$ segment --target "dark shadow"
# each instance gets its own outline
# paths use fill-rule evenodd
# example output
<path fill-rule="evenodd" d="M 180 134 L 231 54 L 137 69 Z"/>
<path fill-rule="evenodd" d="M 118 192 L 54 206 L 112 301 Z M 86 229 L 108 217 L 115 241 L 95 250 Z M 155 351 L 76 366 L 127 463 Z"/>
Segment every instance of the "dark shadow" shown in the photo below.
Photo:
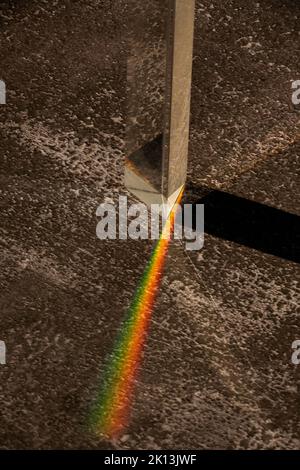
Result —
<path fill-rule="evenodd" d="M 205 205 L 205 233 L 243 245 L 276 256 L 298 263 L 300 262 L 300 217 L 296 215 L 224 192 L 218 190 L 214 190 L 205 195 L 206 190 L 205 189 L 188 187 L 187 199 L 193 198 L 193 207 L 196 203 Z M 202 195 L 195 201 L 194 197 L 197 193 Z M 193 229 L 195 229 L 195 221 L 193 216 Z M 184 203 L 190 202 L 185 199 Z"/>

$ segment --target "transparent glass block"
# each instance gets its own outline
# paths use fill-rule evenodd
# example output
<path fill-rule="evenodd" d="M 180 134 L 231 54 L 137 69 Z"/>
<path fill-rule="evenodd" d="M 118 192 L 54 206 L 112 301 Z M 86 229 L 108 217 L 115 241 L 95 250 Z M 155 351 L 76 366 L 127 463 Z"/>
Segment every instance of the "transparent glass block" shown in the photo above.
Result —
<path fill-rule="evenodd" d="M 165 204 L 172 208 L 185 183 L 186 177 L 188 152 L 190 105 L 192 66 L 195 0 L 129 0 L 127 6 L 128 49 L 127 64 L 127 106 L 125 183 L 128 189 L 143 202 Z"/>

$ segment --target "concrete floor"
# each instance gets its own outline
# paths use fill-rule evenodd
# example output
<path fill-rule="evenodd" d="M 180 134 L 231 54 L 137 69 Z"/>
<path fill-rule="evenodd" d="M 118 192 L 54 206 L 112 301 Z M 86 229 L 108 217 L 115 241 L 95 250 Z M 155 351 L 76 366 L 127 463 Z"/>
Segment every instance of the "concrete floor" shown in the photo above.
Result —
<path fill-rule="evenodd" d="M 150 242 L 101 242 L 95 237 L 96 208 L 106 197 L 113 198 L 126 193 L 123 187 L 124 93 L 123 43 L 119 31 L 122 1 L 96 0 L 27 1 L 7 0 L 0 4 L 0 78 L 7 82 L 7 106 L 0 106 L 0 248 L 0 337 L 7 345 L 7 366 L 0 366 L 0 448 L 102 448 L 143 449 L 189 448 L 298 449 L 300 444 L 300 367 L 291 365 L 292 341 L 300 339 L 299 270 L 296 235 L 300 213 L 299 176 L 300 135 L 300 113 L 291 106 L 291 81 L 300 79 L 299 64 L 300 40 L 300 4 L 295 0 L 264 0 L 255 4 L 242 0 L 197 0 L 197 14 L 193 87 L 189 183 L 186 198 L 197 200 L 208 194 L 209 226 L 203 251 L 188 254 L 178 241 L 171 244 L 165 274 L 154 313 L 135 392 L 130 424 L 118 441 L 110 442 L 98 438 L 86 428 L 87 415 L 98 388 L 103 368 L 154 243 Z M 244 216 L 248 211 L 262 238 L 250 241 L 245 230 L 235 237 L 213 218 L 229 193 L 232 197 L 226 208 Z M 279 220 L 274 236 L 262 244 L 263 237 L 272 236 L 268 220 Z M 287 250 L 280 250 L 282 235 Z"/>

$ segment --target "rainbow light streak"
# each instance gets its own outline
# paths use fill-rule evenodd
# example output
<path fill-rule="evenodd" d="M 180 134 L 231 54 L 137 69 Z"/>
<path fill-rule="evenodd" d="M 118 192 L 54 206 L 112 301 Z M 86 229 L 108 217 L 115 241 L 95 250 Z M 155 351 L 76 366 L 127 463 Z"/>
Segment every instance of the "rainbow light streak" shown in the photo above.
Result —
<path fill-rule="evenodd" d="M 164 226 L 160 239 L 153 252 L 137 289 L 132 303 L 128 311 L 122 328 L 117 339 L 115 348 L 113 352 L 104 377 L 103 385 L 92 411 L 90 420 L 93 431 L 100 435 L 110 439 L 116 438 L 127 425 L 131 399 L 135 380 L 139 367 L 152 312 L 160 284 L 171 235 L 174 229 L 174 223 L 176 211 L 182 196 L 182 191 Z"/>

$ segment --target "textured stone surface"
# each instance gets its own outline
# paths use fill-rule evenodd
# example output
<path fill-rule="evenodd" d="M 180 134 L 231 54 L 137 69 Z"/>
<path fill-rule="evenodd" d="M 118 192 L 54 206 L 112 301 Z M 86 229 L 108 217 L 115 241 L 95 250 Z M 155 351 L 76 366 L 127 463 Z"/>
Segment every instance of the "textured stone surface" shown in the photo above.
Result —
<path fill-rule="evenodd" d="M 95 238 L 96 208 L 106 198 L 114 199 L 120 194 L 127 194 L 122 185 L 123 169 L 124 92 L 123 43 L 119 34 L 122 2 L 96 1 L 8 1 L 0 2 L 0 78 L 7 82 L 7 105 L 0 108 L 0 251 L 0 339 L 6 341 L 8 365 L 0 367 L 0 448 L 284 448 L 299 449 L 299 368 L 291 365 L 291 342 L 300 338 L 299 285 L 299 264 L 207 234 L 204 250 L 188 254 L 178 241 L 171 244 L 167 265 L 136 386 L 130 425 L 119 442 L 101 441 L 86 429 L 88 411 L 98 388 L 101 373 L 152 248 L 152 242 L 101 242 Z M 300 5 L 294 0 L 268 0 L 252 4 L 243 0 L 200 0 L 197 6 L 189 177 L 195 195 L 218 188 L 244 198 L 299 215 L 299 113 L 290 106 L 291 80 L 299 79 L 299 31 Z"/>

